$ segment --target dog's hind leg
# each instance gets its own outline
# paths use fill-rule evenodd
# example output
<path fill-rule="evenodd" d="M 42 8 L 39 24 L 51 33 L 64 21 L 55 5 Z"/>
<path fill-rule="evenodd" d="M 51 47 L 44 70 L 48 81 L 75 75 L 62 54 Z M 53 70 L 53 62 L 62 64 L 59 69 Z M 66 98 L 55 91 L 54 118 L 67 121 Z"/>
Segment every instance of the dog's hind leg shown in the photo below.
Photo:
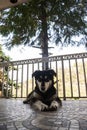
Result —
<path fill-rule="evenodd" d="M 34 91 L 32 91 L 23 102 L 24 104 L 28 104 L 30 101 L 33 95 Z"/>

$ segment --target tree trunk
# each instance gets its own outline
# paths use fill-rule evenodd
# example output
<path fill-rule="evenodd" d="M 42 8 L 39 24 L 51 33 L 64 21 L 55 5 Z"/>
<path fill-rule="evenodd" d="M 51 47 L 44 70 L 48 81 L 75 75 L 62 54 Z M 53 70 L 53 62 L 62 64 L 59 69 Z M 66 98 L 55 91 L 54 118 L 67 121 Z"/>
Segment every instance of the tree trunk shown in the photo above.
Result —
<path fill-rule="evenodd" d="M 45 4 L 43 3 L 41 8 L 42 10 L 42 11 L 41 15 L 42 13 L 41 18 L 42 26 L 41 24 L 42 29 L 41 36 L 41 43 L 42 55 L 43 61 L 42 65 L 42 69 L 48 69 L 48 62 L 46 61 L 44 61 L 45 56 L 47 59 L 48 55 L 48 33 L 47 32 L 48 28 L 47 21 L 47 17 L 46 13 Z"/>

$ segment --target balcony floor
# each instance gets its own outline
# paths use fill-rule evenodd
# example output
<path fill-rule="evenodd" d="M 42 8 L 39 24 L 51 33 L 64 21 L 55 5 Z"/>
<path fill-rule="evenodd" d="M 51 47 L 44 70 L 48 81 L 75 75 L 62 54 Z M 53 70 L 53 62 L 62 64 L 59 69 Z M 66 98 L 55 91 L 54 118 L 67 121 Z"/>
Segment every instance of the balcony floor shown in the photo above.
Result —
<path fill-rule="evenodd" d="M 63 106 L 58 111 L 54 112 L 40 112 L 32 110 L 28 104 L 26 104 L 26 105 L 22 103 L 23 101 L 23 99 L 0 99 L 0 130 L 87 130 L 87 100 L 72 100 L 63 101 Z"/>

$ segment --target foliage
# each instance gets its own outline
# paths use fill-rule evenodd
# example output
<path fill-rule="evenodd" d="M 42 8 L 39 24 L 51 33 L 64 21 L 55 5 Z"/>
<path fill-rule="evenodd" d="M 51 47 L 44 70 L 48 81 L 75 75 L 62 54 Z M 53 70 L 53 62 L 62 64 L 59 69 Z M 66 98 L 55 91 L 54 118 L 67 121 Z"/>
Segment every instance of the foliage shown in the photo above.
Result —
<path fill-rule="evenodd" d="M 16 89 L 20 87 L 21 86 L 15 85 L 17 84 L 10 79 L 9 78 L 7 73 L 9 73 L 7 72 L 11 70 L 11 67 L 5 66 L 4 70 L 3 72 L 3 67 L 0 67 L 0 91 L 2 91 L 2 86 L 3 88 L 3 93 L 6 98 L 7 94 L 7 85 L 8 87 L 8 95 L 9 97 L 12 96 L 11 93 L 11 88 L 14 87 Z M 10 61 L 10 57 L 6 56 L 2 49 L 2 45 L 0 45 L 0 62 L 6 61 Z M 13 69 L 16 70 L 15 66 Z"/>
<path fill-rule="evenodd" d="M 31 46 L 34 45 L 40 45 L 41 48 L 43 48 L 43 46 L 48 44 L 49 42 L 53 42 L 59 45 L 60 44 L 64 45 L 71 44 L 75 44 L 79 45 L 79 43 L 74 42 L 72 38 L 74 36 L 78 36 L 83 35 L 84 37 L 85 38 L 80 41 L 83 43 L 85 43 L 87 39 L 86 34 L 87 36 L 87 19 L 86 15 L 87 11 L 86 6 L 86 0 L 80 0 L 82 1 L 76 0 L 33 0 L 29 0 L 29 2 L 28 3 L 24 3 L 18 6 L 10 8 L 6 10 L 2 11 L 2 17 L 0 20 L 0 32 L 2 35 L 3 36 L 7 37 L 7 40 L 5 45 L 9 48 L 15 45 L 19 45 L 22 44 L 26 45 L 26 44 Z"/>
<path fill-rule="evenodd" d="M 10 59 L 10 57 L 5 55 L 5 54 L 2 49 L 2 45 L 0 45 L 0 62 L 7 61 L 11 60 Z"/>

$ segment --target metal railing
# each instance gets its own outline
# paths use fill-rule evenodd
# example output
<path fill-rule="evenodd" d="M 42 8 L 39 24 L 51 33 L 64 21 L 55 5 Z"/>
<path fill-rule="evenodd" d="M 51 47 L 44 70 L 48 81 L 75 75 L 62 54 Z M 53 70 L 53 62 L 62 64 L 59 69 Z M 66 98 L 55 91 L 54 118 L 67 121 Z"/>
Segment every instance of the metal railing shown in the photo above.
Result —
<path fill-rule="evenodd" d="M 55 79 L 56 82 L 55 87 L 57 88 L 58 96 L 64 99 L 64 100 L 67 98 L 87 98 L 87 53 L 77 53 L 79 54 L 74 54 L 55 56 L 51 57 L 42 59 L 42 58 L 31 59 L 19 61 L 15 61 L 9 62 L 0 63 L 0 80 L 1 86 L 0 84 L 1 97 L 16 97 L 14 98 L 22 97 L 20 98 L 25 97 L 33 90 L 35 86 L 34 79 L 32 79 L 32 73 L 36 70 L 42 70 L 42 65 L 48 62 L 50 68 L 55 70 L 57 74 L 57 76 Z"/>

